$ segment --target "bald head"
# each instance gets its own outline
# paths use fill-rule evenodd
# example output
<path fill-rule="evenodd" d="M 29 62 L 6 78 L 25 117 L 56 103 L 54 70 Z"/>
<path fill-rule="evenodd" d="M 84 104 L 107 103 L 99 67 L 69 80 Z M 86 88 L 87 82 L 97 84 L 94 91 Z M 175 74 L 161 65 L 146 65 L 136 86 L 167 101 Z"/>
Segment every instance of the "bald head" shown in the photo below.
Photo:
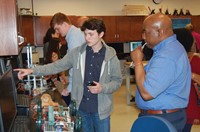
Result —
<path fill-rule="evenodd" d="M 173 34 L 172 23 L 171 19 L 167 16 L 163 14 L 159 13 L 156 14 L 154 14 L 150 16 L 145 19 L 144 24 L 147 24 L 153 28 L 157 29 L 158 30 L 162 30 L 166 33 L 162 35 L 166 35 L 167 37 L 172 35 Z"/>
<path fill-rule="evenodd" d="M 160 42 L 169 37 L 173 35 L 172 23 L 171 19 L 167 16 L 163 14 L 159 13 L 155 14 L 149 16 L 144 20 L 143 25 L 143 37 L 146 41 L 150 41 L 146 43 L 152 44 L 152 48 L 153 47 Z M 148 34 L 146 33 L 150 33 L 149 35 L 151 36 L 147 36 Z"/>

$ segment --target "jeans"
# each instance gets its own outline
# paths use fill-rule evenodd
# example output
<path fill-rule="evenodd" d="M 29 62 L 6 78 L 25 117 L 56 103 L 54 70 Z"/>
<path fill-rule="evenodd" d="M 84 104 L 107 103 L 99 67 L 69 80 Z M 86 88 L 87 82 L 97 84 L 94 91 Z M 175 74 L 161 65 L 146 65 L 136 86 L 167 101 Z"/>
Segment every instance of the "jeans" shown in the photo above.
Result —
<path fill-rule="evenodd" d="M 85 132 L 110 132 L 110 116 L 102 120 L 100 120 L 99 115 L 98 113 L 84 113 L 83 111 L 79 110 L 78 109 L 78 113 L 82 118 L 82 131 Z"/>
<path fill-rule="evenodd" d="M 183 130 L 183 132 L 191 132 L 191 129 L 193 124 L 186 124 Z"/>

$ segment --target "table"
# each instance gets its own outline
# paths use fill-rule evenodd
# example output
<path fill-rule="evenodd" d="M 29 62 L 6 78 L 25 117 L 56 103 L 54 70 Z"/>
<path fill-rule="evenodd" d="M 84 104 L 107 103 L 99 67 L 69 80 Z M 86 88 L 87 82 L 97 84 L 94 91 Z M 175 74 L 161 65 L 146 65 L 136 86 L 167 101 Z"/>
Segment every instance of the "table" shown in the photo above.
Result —
<path fill-rule="evenodd" d="M 37 104 L 38 101 L 44 93 L 45 93 L 49 94 L 54 102 L 58 102 L 58 104 L 64 106 L 62 107 L 67 107 L 67 106 L 62 98 L 62 97 L 58 90 L 56 89 L 50 89 L 48 90 L 43 93 L 33 97 L 33 99 L 31 101 L 31 106 L 29 107 L 33 107 L 34 104 Z M 34 114 L 32 110 L 31 109 L 29 114 L 30 122 L 31 125 L 30 126 L 30 131 L 32 132 L 36 132 L 37 130 L 37 124 L 35 119 L 33 119 L 33 115 Z M 36 119 L 37 117 L 37 115 L 34 116 Z"/>
<path fill-rule="evenodd" d="M 131 97 L 130 86 L 130 69 L 131 67 L 130 66 L 131 62 L 125 62 L 124 64 L 125 70 L 126 84 L 126 91 L 127 101 L 127 105 L 131 105 L 130 101 Z M 144 66 L 149 62 L 147 61 L 142 61 L 143 65 Z"/>

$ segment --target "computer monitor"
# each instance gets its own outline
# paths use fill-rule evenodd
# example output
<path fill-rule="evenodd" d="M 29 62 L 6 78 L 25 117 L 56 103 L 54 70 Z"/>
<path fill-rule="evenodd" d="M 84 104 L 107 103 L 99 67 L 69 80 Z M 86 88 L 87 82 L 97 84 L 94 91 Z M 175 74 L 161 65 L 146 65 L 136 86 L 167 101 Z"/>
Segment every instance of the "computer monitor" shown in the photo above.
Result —
<path fill-rule="evenodd" d="M 0 78 L 0 97 L 1 117 L 0 115 L 1 119 L 0 119 L 2 122 L 1 121 L 1 126 L 0 128 L 5 132 L 11 131 L 13 125 L 17 112 L 16 104 L 14 95 L 13 91 L 14 93 L 13 88 L 16 86 L 13 86 L 14 82 L 13 84 L 12 74 L 12 70 L 11 65 L 7 70 Z"/>
<path fill-rule="evenodd" d="M 1 64 L 0 68 L 1 66 L 0 75 L 3 75 L 4 71 L 5 73 L 9 66 L 12 66 L 12 69 L 19 68 L 23 68 L 19 66 L 21 65 L 20 64 L 18 60 L 19 60 L 18 57 L 19 56 L 7 56 L 3 58 L 2 57 L 0 61 L 4 63 L 2 64 L 1 62 Z M 15 84 L 18 84 L 19 82 L 18 75 L 17 77 L 17 72 L 13 72 L 13 77 Z"/>
<path fill-rule="evenodd" d="M 132 51 L 139 46 L 143 45 L 142 44 L 142 41 L 132 41 L 128 44 L 130 44 L 130 51 Z"/>

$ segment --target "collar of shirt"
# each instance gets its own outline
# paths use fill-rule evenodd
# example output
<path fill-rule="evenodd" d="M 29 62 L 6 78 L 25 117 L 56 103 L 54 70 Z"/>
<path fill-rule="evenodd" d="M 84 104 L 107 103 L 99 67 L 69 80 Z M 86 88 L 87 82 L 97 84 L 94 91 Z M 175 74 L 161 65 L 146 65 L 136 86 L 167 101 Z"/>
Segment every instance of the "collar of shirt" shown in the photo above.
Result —
<path fill-rule="evenodd" d="M 68 40 L 72 31 L 75 30 L 76 27 L 73 25 L 71 25 L 66 35 L 65 39 Z"/>
<path fill-rule="evenodd" d="M 106 48 L 105 48 L 104 44 L 101 49 L 97 52 L 95 53 L 101 54 L 105 53 Z M 93 52 L 94 53 L 92 48 L 89 46 L 87 46 L 86 49 L 87 52 Z"/>
<path fill-rule="evenodd" d="M 154 53 L 157 53 L 162 47 L 171 42 L 177 40 L 176 37 L 175 33 L 174 35 L 173 35 L 162 41 L 153 48 Z"/>

